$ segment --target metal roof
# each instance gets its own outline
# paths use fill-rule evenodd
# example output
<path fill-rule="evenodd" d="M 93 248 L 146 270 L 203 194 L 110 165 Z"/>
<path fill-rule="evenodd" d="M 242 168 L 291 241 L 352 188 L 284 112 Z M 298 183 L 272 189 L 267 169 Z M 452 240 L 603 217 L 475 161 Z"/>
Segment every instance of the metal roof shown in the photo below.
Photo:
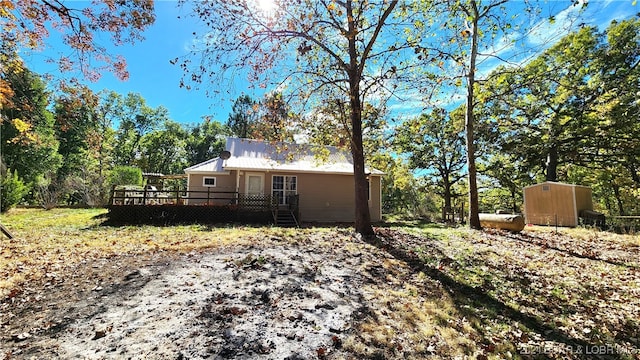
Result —
<path fill-rule="evenodd" d="M 223 160 L 218 157 L 217 158 L 211 159 L 201 163 L 197 164 L 185 169 L 185 173 L 222 173 L 229 174 L 223 167 Z"/>
<path fill-rule="evenodd" d="M 155 173 L 143 172 L 142 174 L 144 178 L 150 178 L 155 177 L 163 179 L 177 179 L 184 178 L 187 176 L 184 174 L 173 174 L 165 175 L 161 173 Z"/>
<path fill-rule="evenodd" d="M 353 162 L 350 154 L 335 147 L 323 147 L 286 143 L 277 143 L 273 144 L 258 140 L 234 138 L 229 137 L 226 143 L 226 149 L 231 153 L 231 157 L 225 161 L 219 158 L 212 159 L 185 169 L 187 173 L 199 172 L 218 173 L 233 170 L 255 170 L 318 173 L 353 174 Z M 366 173 L 381 175 L 385 173 L 375 169 L 365 169 Z"/>

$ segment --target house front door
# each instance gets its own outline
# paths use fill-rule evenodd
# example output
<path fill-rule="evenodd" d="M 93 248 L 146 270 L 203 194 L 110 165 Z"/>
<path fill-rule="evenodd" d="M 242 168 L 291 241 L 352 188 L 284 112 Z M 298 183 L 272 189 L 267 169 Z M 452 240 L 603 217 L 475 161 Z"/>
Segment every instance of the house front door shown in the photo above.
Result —
<path fill-rule="evenodd" d="M 249 195 L 257 195 L 264 194 L 264 174 L 254 173 L 248 173 L 246 177 L 246 193 Z"/>

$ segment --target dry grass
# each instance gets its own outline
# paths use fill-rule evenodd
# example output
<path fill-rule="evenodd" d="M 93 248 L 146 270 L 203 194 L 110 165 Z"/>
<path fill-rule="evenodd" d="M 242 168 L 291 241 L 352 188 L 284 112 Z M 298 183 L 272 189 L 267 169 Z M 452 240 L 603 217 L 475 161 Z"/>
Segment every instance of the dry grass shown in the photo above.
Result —
<path fill-rule="evenodd" d="M 596 229 L 579 227 L 575 228 L 560 228 L 557 232 L 577 239 L 586 240 L 598 240 L 606 242 L 609 242 L 621 245 L 625 247 L 635 247 L 640 246 L 640 233 L 620 234 L 609 232 L 600 231 Z M 555 232 L 555 228 L 535 226 L 529 230 L 533 232 L 550 233 Z"/>
<path fill-rule="evenodd" d="M 566 340 L 578 344 L 614 345 L 637 353 L 619 357 L 633 359 L 640 358 L 640 324 L 637 320 L 640 315 L 640 237 L 636 235 L 618 235 L 586 229 L 559 229 L 537 227 L 527 228 L 522 235 L 428 226 L 402 227 L 388 231 L 388 240 L 381 234 L 382 244 L 367 243 L 351 236 L 349 231 L 332 228 L 286 229 L 275 227 L 214 227 L 191 225 L 165 227 L 145 226 L 101 227 L 105 210 L 75 210 L 55 209 L 50 211 L 17 209 L 2 217 L 2 222 L 18 236 L 15 240 L 0 239 L 0 300 L 10 297 L 29 283 L 53 277 L 91 259 L 119 258 L 123 256 L 145 257 L 154 254 L 179 254 L 230 246 L 268 246 L 273 243 L 297 245 L 318 251 L 325 248 L 357 261 L 357 272 L 364 280 L 358 289 L 367 305 L 353 316 L 352 330 L 340 336 L 342 349 L 356 358 L 420 359 L 425 358 L 477 358 L 488 359 L 519 358 L 523 349 L 559 349 Z M 566 357 L 567 353 L 555 353 L 545 357 Z"/>
<path fill-rule="evenodd" d="M 111 257 L 125 255 L 142 255 L 159 252 L 186 253 L 210 248 L 247 245 L 273 238 L 287 238 L 297 230 L 272 227 L 236 227 L 232 226 L 211 228 L 203 225 L 186 225 L 166 227 L 148 226 L 125 226 L 119 227 L 101 226 L 107 211 L 103 209 L 78 210 L 74 209 L 54 209 L 50 210 L 30 209 L 14 209 L 2 216 L 2 221 L 11 231 L 15 237 L 12 241 L 5 237 L 0 237 L 0 299 L 4 298 L 27 280 L 31 281 L 54 275 L 64 269 L 73 267 L 90 259 Z"/>
<path fill-rule="evenodd" d="M 566 356 L 572 353 L 558 351 L 568 349 L 568 341 L 576 352 L 579 347 L 594 346 L 614 347 L 619 358 L 640 358 L 640 301 L 638 297 L 640 286 L 640 249 L 638 235 L 621 235 L 589 229 L 582 229 L 529 227 L 523 233 L 514 234 L 491 231 L 481 232 L 464 229 L 427 228 L 421 229 L 406 229 L 419 237 L 397 239 L 406 252 L 414 251 L 417 257 L 440 278 L 450 280 L 450 289 L 462 293 L 455 300 L 459 308 L 469 307 L 465 313 L 477 334 L 482 336 L 486 351 L 481 355 L 490 357 L 494 354 L 517 354 L 525 350 L 549 349 L 551 358 Z M 481 301 L 473 300 L 476 295 Z"/>

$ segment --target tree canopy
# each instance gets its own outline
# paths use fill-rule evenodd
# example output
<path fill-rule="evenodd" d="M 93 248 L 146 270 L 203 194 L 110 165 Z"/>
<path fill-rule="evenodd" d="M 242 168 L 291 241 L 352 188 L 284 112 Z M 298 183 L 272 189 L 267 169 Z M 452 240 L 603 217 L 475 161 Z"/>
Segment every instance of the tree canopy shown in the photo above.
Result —
<path fill-rule="evenodd" d="M 624 183 L 637 188 L 640 184 L 638 176 L 639 146 L 640 131 L 638 127 L 639 107 L 638 100 L 640 52 L 639 19 L 612 23 L 603 33 L 592 27 L 584 27 L 568 35 L 524 66 L 516 68 L 503 67 L 495 70 L 495 76 L 483 85 L 480 97 L 486 105 L 482 116 L 496 122 L 494 137 L 497 147 L 492 150 L 508 156 L 520 169 L 511 176 L 514 180 L 517 174 L 528 174 L 529 178 L 553 181 L 576 181 L 582 183 L 592 183 L 597 188 L 610 189 L 620 210 L 622 201 L 615 188 Z M 582 169 L 601 174 L 587 177 Z"/>
<path fill-rule="evenodd" d="M 402 122 L 395 130 L 394 143 L 398 152 L 407 154 L 410 168 L 423 171 L 431 172 L 429 177 L 433 179 L 436 191 L 444 199 L 443 213 L 448 213 L 452 211 L 452 199 L 457 196 L 454 189 L 455 185 L 467 175 L 464 169 L 466 162 L 465 141 L 462 129 L 464 125 L 458 115 L 458 121 L 444 109 L 436 109 L 428 113 L 425 113 L 416 118 Z"/>
<path fill-rule="evenodd" d="M 363 111 L 367 106 L 384 111 L 392 99 L 396 102 L 403 102 L 409 97 L 419 96 L 418 102 L 429 96 L 438 82 L 438 77 L 433 73 L 442 70 L 442 61 L 432 60 L 443 54 L 436 34 L 447 21 L 448 7 L 429 2 L 369 1 L 306 1 L 296 2 L 276 2 L 277 6 L 267 11 L 261 10 L 254 1 L 220 2 L 199 2 L 191 5 L 195 15 L 206 27 L 191 57 L 173 59 L 175 63 L 180 62 L 185 72 L 183 86 L 207 84 L 211 78 L 218 85 L 240 73 L 248 73 L 248 80 L 258 87 L 276 88 L 304 119 L 285 126 L 308 124 L 310 120 L 324 124 L 315 129 L 324 129 L 327 133 L 344 134 L 353 157 L 356 188 L 356 230 L 364 234 L 372 234 L 368 213 L 364 167 L 368 155 L 363 146 L 363 137 L 369 124 L 363 121 Z M 327 138 L 316 132 L 316 139 Z"/>
<path fill-rule="evenodd" d="M 3 0 L 0 9 L 0 40 L 2 52 L 0 56 L 8 56 L 7 52 L 14 50 L 18 47 L 22 49 L 41 50 L 49 46 L 47 41 L 52 32 L 59 32 L 63 43 L 72 53 L 58 49 L 59 57 L 49 60 L 57 63 L 60 72 L 79 71 L 88 79 L 96 80 L 104 70 L 113 71 L 119 78 L 127 79 L 126 60 L 120 56 L 109 53 L 97 39 L 102 35 L 109 35 L 113 44 L 118 45 L 143 40 L 142 32 L 155 21 L 153 1 L 145 0 L 121 1 L 102 0 L 84 4 L 77 2 L 51 1 L 25 1 Z"/>
<path fill-rule="evenodd" d="M 122 60 L 97 45 L 95 38 L 108 35 L 115 44 L 140 40 L 143 31 L 154 21 L 151 1 L 115 2 L 104 0 L 87 9 L 75 2 L 1 2 L 0 123 L 2 134 L 0 171 L 22 201 L 36 202 L 38 186 L 63 201 L 97 204 L 104 200 L 105 185 L 124 174 L 143 172 L 181 173 L 185 167 L 219 156 L 226 135 L 281 141 L 303 139 L 318 144 L 349 148 L 354 160 L 357 231 L 368 236 L 373 232 L 368 214 L 365 164 L 384 170 L 385 209 L 418 213 L 421 201 L 432 211 L 437 195 L 446 211 L 462 190 L 467 190 L 470 215 L 499 208 L 520 211 L 521 188 L 541 180 L 563 181 L 592 186 L 599 208 L 610 214 L 637 214 L 640 191 L 640 92 L 640 24 L 637 18 L 614 22 L 604 31 L 584 25 L 533 55 L 513 61 L 495 47 L 517 44 L 531 22 L 507 16 L 505 1 L 424 2 L 303 0 L 298 2 L 279 2 L 268 11 L 257 6 L 257 1 L 194 2 L 188 5 L 205 26 L 197 46 L 189 56 L 173 60 L 184 68 L 183 86 L 194 86 L 220 91 L 239 74 L 247 75 L 252 85 L 266 89 L 263 97 L 255 100 L 244 94 L 237 98 L 226 123 L 208 117 L 198 124 L 184 125 L 170 118 L 167 108 L 148 106 L 142 94 L 95 93 L 76 81 L 56 83 L 57 92 L 48 91 L 46 78 L 29 70 L 19 56 L 18 48 L 38 50 L 59 30 L 68 48 L 55 61 L 62 71 L 81 72 L 90 80 L 107 68 L 126 78 Z M 537 20 L 543 19 L 528 2 L 520 5 Z M 393 109 L 414 105 L 408 118 Z M 472 215 L 470 225 L 477 228 Z"/>

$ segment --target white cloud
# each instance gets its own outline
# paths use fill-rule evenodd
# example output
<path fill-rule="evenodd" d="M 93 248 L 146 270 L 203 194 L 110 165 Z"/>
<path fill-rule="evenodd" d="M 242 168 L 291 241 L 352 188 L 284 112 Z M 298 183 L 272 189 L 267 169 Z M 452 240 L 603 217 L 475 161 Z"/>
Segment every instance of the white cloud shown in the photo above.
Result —
<path fill-rule="evenodd" d="M 581 0 L 578 4 L 574 5 L 567 1 L 559 2 L 550 2 L 548 8 L 541 12 L 542 18 L 537 22 L 532 24 L 528 33 L 514 32 L 503 37 L 490 46 L 486 47 L 480 51 L 484 56 L 478 56 L 478 78 L 484 78 L 499 66 L 511 64 L 515 66 L 523 65 L 565 36 L 582 25 L 596 26 L 602 31 L 614 20 L 622 20 L 633 16 L 638 9 L 632 5 L 632 0 L 621 1 L 617 0 L 593 1 Z M 549 21 L 552 14 L 554 21 Z"/>
<path fill-rule="evenodd" d="M 598 27 L 601 30 L 606 29 L 613 20 L 623 20 L 634 16 L 639 11 L 638 7 L 632 5 L 632 0 L 621 1 L 615 0 L 610 0 L 602 2 L 596 2 L 589 5 L 585 16 L 587 18 L 587 22 Z"/>
<path fill-rule="evenodd" d="M 554 43 L 564 36 L 573 28 L 574 28 L 580 16 L 584 4 L 586 4 L 586 0 L 579 0 L 578 3 L 569 6 L 556 14 L 549 14 L 548 18 L 544 13 L 542 19 L 532 26 L 532 30 L 527 37 L 528 43 L 534 46 L 545 47 Z"/>

